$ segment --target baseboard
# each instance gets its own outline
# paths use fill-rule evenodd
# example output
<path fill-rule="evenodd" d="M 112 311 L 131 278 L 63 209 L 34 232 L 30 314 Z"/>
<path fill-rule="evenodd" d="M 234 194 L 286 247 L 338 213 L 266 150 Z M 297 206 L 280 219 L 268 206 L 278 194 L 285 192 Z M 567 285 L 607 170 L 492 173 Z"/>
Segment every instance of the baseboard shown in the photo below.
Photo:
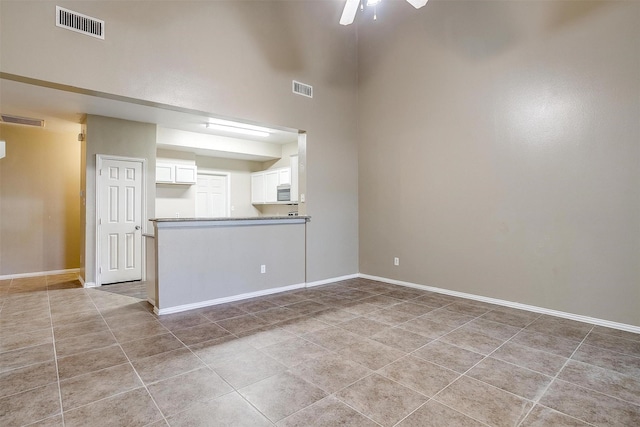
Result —
<path fill-rule="evenodd" d="M 96 283 L 94 282 L 84 282 L 83 285 L 84 288 L 94 288 L 98 287 Z"/>
<path fill-rule="evenodd" d="M 242 294 L 189 304 L 182 305 L 160 309 L 154 306 L 154 313 L 158 315 L 171 314 L 216 305 L 243 300 L 297 289 L 305 288 L 306 284 L 304 282 L 299 284 L 289 285 L 284 287 L 272 288 L 264 290 Z"/>
<path fill-rule="evenodd" d="M 76 268 L 74 269 L 56 270 L 37 272 L 24 273 L 5 275 L 0 276 L 0 280 L 7 280 L 21 278 L 35 277 L 39 277 L 51 275 L 68 274 L 75 273 L 79 273 L 80 269 Z"/>
<path fill-rule="evenodd" d="M 312 287 L 319 286 L 327 284 L 345 280 L 357 278 L 361 275 L 357 274 L 350 274 L 352 275 L 348 275 L 317 281 L 305 283 L 307 288 Z"/>
<path fill-rule="evenodd" d="M 488 303 L 544 314 L 592 324 L 635 333 L 640 333 L 640 327 L 632 325 L 581 315 L 530 305 L 504 300 L 455 291 L 392 279 L 364 274 L 358 274 L 359 277 L 382 282 L 397 285 L 429 291 Z"/>

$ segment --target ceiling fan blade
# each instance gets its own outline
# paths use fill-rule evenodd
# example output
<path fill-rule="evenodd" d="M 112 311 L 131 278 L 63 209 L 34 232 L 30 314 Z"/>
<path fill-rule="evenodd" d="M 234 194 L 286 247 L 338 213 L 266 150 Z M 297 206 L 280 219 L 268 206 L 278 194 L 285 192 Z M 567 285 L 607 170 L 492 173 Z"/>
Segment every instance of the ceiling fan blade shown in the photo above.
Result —
<path fill-rule="evenodd" d="M 340 20 L 340 25 L 348 25 L 353 23 L 360 1 L 361 0 L 347 0 Z"/>
<path fill-rule="evenodd" d="M 421 8 L 421 7 L 425 6 L 428 0 L 407 0 L 407 2 L 408 2 L 417 9 Z"/>

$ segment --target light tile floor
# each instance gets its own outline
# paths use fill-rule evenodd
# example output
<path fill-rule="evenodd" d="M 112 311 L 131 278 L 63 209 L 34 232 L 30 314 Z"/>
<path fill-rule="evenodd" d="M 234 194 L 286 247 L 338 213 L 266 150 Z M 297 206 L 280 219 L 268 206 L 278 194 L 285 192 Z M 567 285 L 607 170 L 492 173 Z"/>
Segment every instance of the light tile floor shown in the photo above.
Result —
<path fill-rule="evenodd" d="M 358 279 L 161 317 L 155 316 L 141 296 L 140 283 L 83 290 L 73 276 L 50 276 L 0 282 L 0 426 L 14 426 L 341 426 L 640 426 L 640 335 L 543 315 L 418 290 Z"/>

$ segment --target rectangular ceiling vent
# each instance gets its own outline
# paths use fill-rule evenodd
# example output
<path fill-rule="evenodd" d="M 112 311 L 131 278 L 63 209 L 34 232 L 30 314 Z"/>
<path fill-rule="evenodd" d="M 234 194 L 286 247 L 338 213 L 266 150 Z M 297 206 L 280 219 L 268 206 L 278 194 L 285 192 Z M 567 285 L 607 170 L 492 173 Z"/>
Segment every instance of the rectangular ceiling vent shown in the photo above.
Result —
<path fill-rule="evenodd" d="M 104 39 L 104 32 L 105 22 L 101 20 L 66 9 L 56 5 L 56 26 L 93 37 Z"/>
<path fill-rule="evenodd" d="M 310 85 L 306 84 L 293 80 L 292 83 L 293 88 L 293 92 L 297 94 L 311 98 L 313 98 L 313 87 Z"/>
<path fill-rule="evenodd" d="M 2 123 L 16 124 L 37 127 L 44 127 L 45 123 L 43 119 L 36 119 L 2 114 L 0 116 Z"/>

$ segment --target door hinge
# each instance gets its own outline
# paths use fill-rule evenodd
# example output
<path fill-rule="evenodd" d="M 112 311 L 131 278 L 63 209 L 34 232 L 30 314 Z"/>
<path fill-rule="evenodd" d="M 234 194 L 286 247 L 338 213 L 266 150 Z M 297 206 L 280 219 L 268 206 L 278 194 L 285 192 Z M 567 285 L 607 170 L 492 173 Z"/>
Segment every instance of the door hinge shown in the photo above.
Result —
<path fill-rule="evenodd" d="M 99 267 L 99 274 L 102 274 L 102 267 Z"/>

